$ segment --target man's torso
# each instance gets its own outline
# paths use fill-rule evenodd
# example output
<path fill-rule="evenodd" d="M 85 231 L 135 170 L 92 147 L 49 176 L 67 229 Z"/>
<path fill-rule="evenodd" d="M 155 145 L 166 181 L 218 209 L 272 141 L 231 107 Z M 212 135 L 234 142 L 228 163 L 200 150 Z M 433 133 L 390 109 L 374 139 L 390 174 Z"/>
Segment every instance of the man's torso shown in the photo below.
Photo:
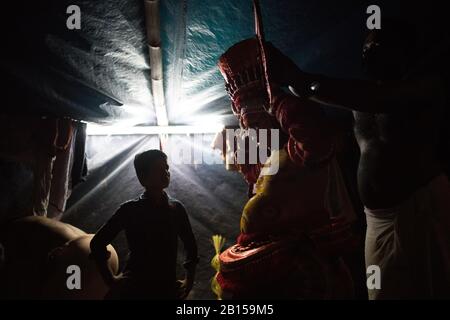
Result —
<path fill-rule="evenodd" d="M 358 171 L 358 185 L 361 198 L 365 206 L 371 208 L 384 208 L 393 206 L 405 199 L 416 189 L 427 182 L 439 173 L 440 169 L 435 158 L 435 145 L 437 138 L 440 119 L 439 114 L 439 108 L 419 106 L 406 106 L 393 113 L 385 114 L 373 114 L 358 112 L 354 112 L 355 124 L 355 133 L 361 152 L 361 156 Z"/>
<path fill-rule="evenodd" d="M 126 235 L 130 252 L 129 259 L 125 270 L 130 272 L 142 279 L 151 279 L 156 287 L 159 282 L 163 287 L 165 282 L 173 284 L 175 280 L 175 275 L 177 255 L 177 239 L 178 233 L 177 218 L 179 208 L 176 201 L 169 200 L 169 202 L 158 206 L 156 206 L 147 199 L 138 199 L 140 200 L 130 201 L 124 205 L 125 215 L 127 215 L 127 222 L 125 228 Z"/>

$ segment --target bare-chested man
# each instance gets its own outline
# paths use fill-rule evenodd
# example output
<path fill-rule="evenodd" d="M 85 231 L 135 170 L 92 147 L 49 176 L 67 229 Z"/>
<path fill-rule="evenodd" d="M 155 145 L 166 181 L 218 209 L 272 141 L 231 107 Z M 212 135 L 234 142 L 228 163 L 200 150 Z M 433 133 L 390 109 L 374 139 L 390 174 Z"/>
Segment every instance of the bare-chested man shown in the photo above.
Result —
<path fill-rule="evenodd" d="M 383 24 L 383 29 L 370 32 L 363 46 L 363 58 L 365 69 L 372 80 L 345 80 L 307 73 L 301 70 L 287 57 L 272 46 L 268 47 L 269 70 L 272 81 L 284 86 L 290 86 L 294 94 L 331 106 L 339 107 L 354 111 L 355 133 L 361 153 L 358 171 L 358 187 L 361 199 L 365 207 L 367 222 L 366 247 L 366 265 L 378 265 L 381 271 L 381 289 L 369 289 L 369 299 L 450 298 L 450 185 L 447 177 L 443 172 L 435 155 L 438 133 L 445 104 L 445 91 L 443 81 L 436 73 L 422 71 L 419 76 L 406 76 L 415 62 L 415 35 L 405 24 L 393 22 Z"/>

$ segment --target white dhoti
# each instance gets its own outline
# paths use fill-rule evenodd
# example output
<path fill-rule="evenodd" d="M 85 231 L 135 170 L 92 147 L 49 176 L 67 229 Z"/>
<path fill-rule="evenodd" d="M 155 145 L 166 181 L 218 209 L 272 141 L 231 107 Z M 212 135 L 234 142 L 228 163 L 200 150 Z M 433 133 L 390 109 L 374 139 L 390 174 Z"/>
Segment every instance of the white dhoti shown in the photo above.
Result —
<path fill-rule="evenodd" d="M 389 209 L 378 209 L 374 210 L 366 208 L 367 228 L 365 248 L 366 267 L 373 265 L 379 266 L 381 273 L 380 289 L 369 289 L 369 299 L 419 299 L 450 298 L 450 184 L 446 175 L 439 175 L 426 185 L 418 189 L 404 203 Z"/>

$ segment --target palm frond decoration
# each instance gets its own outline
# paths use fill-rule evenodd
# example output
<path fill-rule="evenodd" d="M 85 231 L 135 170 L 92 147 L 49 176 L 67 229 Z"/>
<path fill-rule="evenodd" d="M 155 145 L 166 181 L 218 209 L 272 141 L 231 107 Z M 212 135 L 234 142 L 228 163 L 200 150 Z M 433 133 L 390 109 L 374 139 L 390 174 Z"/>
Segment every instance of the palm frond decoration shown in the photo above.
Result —
<path fill-rule="evenodd" d="M 217 276 L 220 271 L 220 263 L 219 256 L 223 247 L 225 244 L 225 239 L 223 236 L 219 235 L 213 235 L 212 237 L 212 241 L 215 251 L 215 255 L 212 259 L 211 261 L 211 265 L 214 269 L 216 272 L 215 276 L 212 278 L 211 283 L 211 287 L 212 291 L 216 294 L 218 300 L 222 300 L 222 290 L 218 282 L 217 281 Z"/>

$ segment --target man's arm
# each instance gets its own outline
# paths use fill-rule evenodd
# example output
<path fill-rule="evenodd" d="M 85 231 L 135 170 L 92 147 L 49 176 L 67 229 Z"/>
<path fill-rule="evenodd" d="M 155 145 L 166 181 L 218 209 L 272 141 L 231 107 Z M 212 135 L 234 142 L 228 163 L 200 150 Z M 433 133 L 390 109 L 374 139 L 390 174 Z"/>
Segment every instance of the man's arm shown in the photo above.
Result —
<path fill-rule="evenodd" d="M 291 86 L 298 95 L 308 98 L 319 103 L 361 112 L 379 113 L 394 112 L 400 107 L 413 105 L 426 108 L 430 107 L 430 102 L 442 99 L 444 95 L 444 89 L 439 77 L 431 76 L 405 80 L 391 81 L 380 83 L 373 81 L 353 79 L 338 79 L 304 72 L 288 57 L 272 45 L 268 45 L 269 56 L 268 71 L 272 81 L 281 86 Z M 310 90 L 314 84 L 317 90 Z"/>
<path fill-rule="evenodd" d="M 182 204 L 178 202 L 178 223 L 179 227 L 178 234 L 183 243 L 186 254 L 185 261 L 183 265 L 186 270 L 186 278 L 184 282 L 184 293 L 180 298 L 185 298 L 189 293 L 193 286 L 195 275 L 195 270 L 199 259 L 198 254 L 198 250 L 196 240 L 186 211 Z"/>
<path fill-rule="evenodd" d="M 327 105 L 344 108 L 354 111 L 373 113 L 384 113 L 395 112 L 399 107 L 411 105 L 428 108 L 435 103 L 430 104 L 430 101 L 436 101 L 442 97 L 442 88 L 438 77 L 426 77 L 407 80 L 402 80 L 380 83 L 374 82 L 376 81 L 336 79 L 319 75 L 314 75 L 301 72 L 294 75 L 292 87 L 297 91 L 301 91 L 307 90 L 310 99 L 316 102 Z M 317 86 L 317 90 L 310 90 L 313 83 Z"/>
<path fill-rule="evenodd" d="M 91 252 L 91 256 L 95 261 L 102 277 L 106 284 L 110 286 L 115 280 L 115 276 L 113 272 L 110 268 L 108 262 L 109 256 L 110 258 L 110 253 L 107 249 L 107 247 L 116 236 L 123 228 L 121 219 L 122 213 L 123 208 L 121 207 L 106 224 L 102 226 L 100 230 L 94 236 L 90 243 Z"/>

